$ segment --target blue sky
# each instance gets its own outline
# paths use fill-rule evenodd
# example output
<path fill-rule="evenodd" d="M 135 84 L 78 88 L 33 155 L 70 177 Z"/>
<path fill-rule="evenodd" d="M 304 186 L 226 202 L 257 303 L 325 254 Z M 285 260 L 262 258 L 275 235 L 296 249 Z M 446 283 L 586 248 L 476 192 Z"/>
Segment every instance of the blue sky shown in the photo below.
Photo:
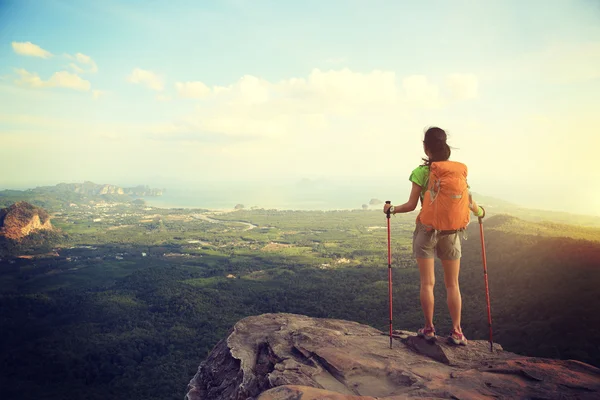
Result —
<path fill-rule="evenodd" d="M 592 161 L 600 144 L 597 134 L 600 85 L 600 4 L 593 0 L 553 1 L 276 1 L 5 1 L 0 6 L 0 156 L 11 172 L 0 175 L 0 188 L 73 181 L 150 183 L 154 179 L 189 181 L 265 181 L 310 178 L 395 182 L 397 195 L 408 190 L 407 176 L 420 160 L 423 128 L 436 124 L 448 130 L 455 159 L 466 162 L 470 169 L 470 184 L 481 192 L 529 205 L 600 215 L 600 189 L 585 184 L 600 177 Z M 581 199 L 590 199 L 591 205 L 582 208 Z"/>

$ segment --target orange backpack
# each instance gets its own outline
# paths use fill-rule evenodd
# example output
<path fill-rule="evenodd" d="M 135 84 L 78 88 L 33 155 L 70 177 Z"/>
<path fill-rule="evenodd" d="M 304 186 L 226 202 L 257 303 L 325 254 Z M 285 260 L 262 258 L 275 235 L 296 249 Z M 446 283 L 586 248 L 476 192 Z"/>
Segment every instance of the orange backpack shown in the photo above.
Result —
<path fill-rule="evenodd" d="M 430 170 L 427 188 L 423 198 L 422 208 L 417 219 L 430 230 L 441 231 L 457 231 L 464 230 L 470 222 L 469 193 L 467 178 L 468 169 L 465 164 L 453 161 L 444 161 L 440 162 L 433 162 L 430 166 Z"/>

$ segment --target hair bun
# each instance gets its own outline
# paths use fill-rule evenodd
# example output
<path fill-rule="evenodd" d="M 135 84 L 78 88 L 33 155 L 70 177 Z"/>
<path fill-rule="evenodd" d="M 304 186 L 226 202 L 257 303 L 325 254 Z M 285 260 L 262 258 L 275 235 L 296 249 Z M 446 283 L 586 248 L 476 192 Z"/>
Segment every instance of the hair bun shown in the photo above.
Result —
<path fill-rule="evenodd" d="M 439 130 L 435 130 L 431 133 L 433 133 L 433 139 L 437 140 L 438 141 L 443 142 L 445 143 L 447 139 L 447 135 L 444 130 L 440 129 Z"/>
<path fill-rule="evenodd" d="M 446 132 L 442 129 L 438 127 L 429 127 L 425 133 L 424 141 L 423 142 L 427 150 L 431 151 L 430 159 L 424 159 L 425 165 L 429 165 L 431 162 L 448 160 L 451 154 L 451 150 L 446 142 L 447 138 Z"/>

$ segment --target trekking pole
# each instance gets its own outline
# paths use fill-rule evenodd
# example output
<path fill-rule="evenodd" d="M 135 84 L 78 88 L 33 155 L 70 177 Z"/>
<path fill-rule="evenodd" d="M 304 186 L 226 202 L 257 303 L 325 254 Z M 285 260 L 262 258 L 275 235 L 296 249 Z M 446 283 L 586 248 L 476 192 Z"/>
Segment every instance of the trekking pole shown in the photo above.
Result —
<path fill-rule="evenodd" d="M 487 309 L 488 317 L 489 333 L 490 351 L 493 352 L 493 338 L 492 323 L 490 302 L 489 289 L 488 283 L 487 264 L 485 248 L 484 234 L 483 229 L 483 216 L 478 218 L 479 220 L 480 233 L 482 250 L 483 265 L 484 271 L 484 275 L 486 295 Z M 485 215 L 485 209 L 484 211 L 484 217 Z"/>
<path fill-rule="evenodd" d="M 391 255 L 391 244 L 390 213 L 390 209 L 388 209 L 387 213 L 387 234 L 388 256 L 388 265 L 389 299 L 389 326 L 390 346 L 390 350 L 392 347 L 392 319 L 393 315 L 392 308 L 392 278 Z M 391 201 L 386 201 L 386 204 L 391 204 Z"/>

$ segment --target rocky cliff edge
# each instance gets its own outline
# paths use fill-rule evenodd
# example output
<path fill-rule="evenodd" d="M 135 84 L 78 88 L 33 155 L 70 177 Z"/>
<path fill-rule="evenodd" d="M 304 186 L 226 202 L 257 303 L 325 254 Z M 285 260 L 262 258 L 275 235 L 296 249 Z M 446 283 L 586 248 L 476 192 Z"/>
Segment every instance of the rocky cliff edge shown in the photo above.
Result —
<path fill-rule="evenodd" d="M 492 352 L 488 341 L 471 340 L 466 347 L 446 344 L 442 337 L 434 345 L 408 331 L 394 331 L 393 346 L 390 350 L 388 334 L 366 325 L 342 320 L 312 318 L 293 314 L 265 314 L 241 319 L 232 329 L 227 336 L 216 345 L 188 385 L 186 400 L 227 400 L 231 399 L 284 400 L 300 399 L 307 400 L 327 399 L 334 400 L 366 399 L 394 400 L 420 398 L 428 399 L 600 399 L 600 369 L 581 362 L 527 357 L 504 351 L 500 345 L 495 344 Z"/>

